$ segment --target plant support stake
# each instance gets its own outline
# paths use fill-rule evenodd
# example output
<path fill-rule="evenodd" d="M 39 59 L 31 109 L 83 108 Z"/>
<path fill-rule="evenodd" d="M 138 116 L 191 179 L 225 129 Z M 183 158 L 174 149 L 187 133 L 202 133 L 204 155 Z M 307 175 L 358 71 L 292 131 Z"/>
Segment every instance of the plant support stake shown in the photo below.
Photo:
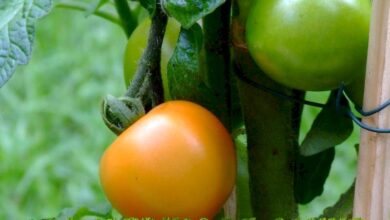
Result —
<path fill-rule="evenodd" d="M 362 129 L 358 165 L 358 172 L 355 192 L 354 211 L 354 217 L 359 217 L 366 220 L 390 220 L 390 135 L 370 132 Z M 373 0 L 373 11 L 371 20 L 371 24 L 369 46 L 365 86 L 364 105 L 364 109 L 372 109 L 376 107 L 390 99 L 390 22 L 389 18 L 390 0 Z M 372 116 L 366 117 L 362 120 L 367 124 L 380 128 L 390 128 L 390 108 L 387 108 Z"/>

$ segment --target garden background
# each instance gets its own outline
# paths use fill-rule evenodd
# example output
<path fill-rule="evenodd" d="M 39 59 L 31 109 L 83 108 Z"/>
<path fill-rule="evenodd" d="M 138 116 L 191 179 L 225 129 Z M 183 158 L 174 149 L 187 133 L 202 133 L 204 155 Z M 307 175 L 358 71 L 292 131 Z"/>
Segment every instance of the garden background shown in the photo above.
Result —
<path fill-rule="evenodd" d="M 19 67 L 14 75 L 6 85 L 0 89 L 0 219 L 39 219 L 57 216 L 63 208 L 83 206 L 93 207 L 107 203 L 99 183 L 98 172 L 99 159 L 105 148 L 116 138 L 106 127 L 100 117 L 100 106 L 102 98 L 107 94 L 121 95 L 125 89 L 123 78 L 122 58 L 126 44 L 126 38 L 121 28 L 97 17 L 91 16 L 86 17 L 84 13 L 57 8 L 37 24 L 36 38 L 32 58 L 28 65 Z M 356 172 L 356 152 L 352 146 L 358 143 L 359 130 L 355 128 L 353 135 L 342 145 L 336 147 L 336 159 L 333 164 L 330 176 L 325 185 L 324 194 L 305 206 L 300 206 L 300 212 L 307 217 L 314 217 L 321 213 L 322 208 L 333 204 L 338 198 L 341 192 L 346 190 L 352 183 Z M 319 109 L 306 106 L 301 129 L 307 131 Z M 307 99 L 325 102 L 327 93 L 309 93 Z"/>

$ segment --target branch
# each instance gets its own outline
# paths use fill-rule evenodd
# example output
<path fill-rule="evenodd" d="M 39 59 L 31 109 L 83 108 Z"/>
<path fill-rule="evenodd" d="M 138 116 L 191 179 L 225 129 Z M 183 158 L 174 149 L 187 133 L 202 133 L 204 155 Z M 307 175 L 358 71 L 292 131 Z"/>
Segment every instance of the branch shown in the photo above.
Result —
<path fill-rule="evenodd" d="M 69 9 L 80 11 L 84 11 L 88 10 L 88 5 L 87 5 L 83 3 L 68 1 L 64 1 L 56 4 L 55 7 Z M 120 26 L 122 26 L 122 23 L 119 18 L 112 14 L 111 13 L 99 10 L 94 12 L 94 15 L 98 16 Z"/>
<path fill-rule="evenodd" d="M 131 34 L 135 28 L 137 24 L 137 22 L 130 10 L 127 0 L 114 0 L 115 2 L 115 6 L 118 13 L 122 22 L 122 25 L 126 33 L 127 37 L 130 37 Z"/>
<path fill-rule="evenodd" d="M 145 111 L 163 102 L 164 100 L 164 94 L 160 67 L 161 55 L 161 49 L 167 23 L 168 18 L 157 4 L 155 13 L 152 18 L 152 22 L 149 35 L 147 46 L 138 64 L 138 67 L 133 80 L 130 85 L 124 96 L 120 98 L 116 98 L 109 96 L 104 99 L 102 105 L 102 116 L 104 121 L 108 128 L 118 135 L 121 133 L 145 113 Z"/>
<path fill-rule="evenodd" d="M 161 49 L 166 27 L 167 23 L 167 16 L 164 14 L 159 5 L 156 8 L 155 14 L 152 18 L 152 20 L 147 46 L 139 62 L 137 70 L 135 76 L 128 89 L 125 95 L 129 97 L 139 97 L 142 99 L 146 94 L 140 92 L 144 91 L 152 91 L 152 106 L 156 106 L 164 101 L 164 96 L 162 80 L 161 75 L 160 65 L 161 57 Z M 146 86 L 151 86 L 149 90 L 142 88 L 146 85 Z M 146 83 L 148 81 L 151 83 Z"/>
<path fill-rule="evenodd" d="M 228 0 L 212 13 L 203 19 L 204 39 L 207 74 L 208 83 L 212 89 L 216 92 L 216 96 L 222 101 L 222 105 L 224 106 L 223 111 L 219 112 L 218 116 L 224 124 L 226 128 L 230 129 L 231 126 L 230 119 L 232 115 L 231 90 L 231 71 L 230 73 L 231 65 L 230 40 L 230 22 L 231 0 Z"/>

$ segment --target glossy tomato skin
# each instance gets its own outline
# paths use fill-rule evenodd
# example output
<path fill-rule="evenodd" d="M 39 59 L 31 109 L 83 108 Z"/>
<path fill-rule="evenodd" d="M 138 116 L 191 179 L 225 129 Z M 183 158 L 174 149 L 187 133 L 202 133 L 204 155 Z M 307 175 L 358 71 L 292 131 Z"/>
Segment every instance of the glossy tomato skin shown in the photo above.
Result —
<path fill-rule="evenodd" d="M 124 78 L 127 87 L 129 85 L 134 75 L 138 65 L 138 63 L 145 49 L 147 44 L 147 40 L 151 23 L 150 19 L 146 19 L 139 24 L 130 37 L 127 44 L 124 59 Z M 167 64 L 169 60 L 172 55 L 179 35 L 180 29 L 180 24 L 176 21 L 169 18 L 163 42 L 161 54 L 161 71 L 164 88 L 165 99 L 169 100 L 170 98 L 167 75 Z"/>
<path fill-rule="evenodd" d="M 199 105 L 186 101 L 169 101 L 155 108 L 121 134 L 105 152 L 100 162 L 100 176 L 102 185 L 107 197 L 114 207 L 123 215 L 129 217 L 152 217 L 158 219 L 165 217 L 174 217 L 198 219 L 202 217 L 213 218 L 221 208 L 230 194 L 235 183 L 236 173 L 236 156 L 232 141 L 228 132 L 214 115 Z"/>
<path fill-rule="evenodd" d="M 246 38 L 249 50 L 256 63 L 274 80 L 288 87 L 303 90 L 328 90 L 336 88 L 342 83 L 348 84 L 360 75 L 364 73 L 367 53 L 371 5 L 370 0 L 258 0 L 252 6 L 246 25 Z"/>

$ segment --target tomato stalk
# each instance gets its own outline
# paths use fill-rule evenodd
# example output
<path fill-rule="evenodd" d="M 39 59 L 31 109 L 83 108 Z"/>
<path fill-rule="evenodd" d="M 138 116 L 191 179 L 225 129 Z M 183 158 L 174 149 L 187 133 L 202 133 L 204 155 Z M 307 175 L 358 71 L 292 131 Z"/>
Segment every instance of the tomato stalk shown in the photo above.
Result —
<path fill-rule="evenodd" d="M 220 102 L 221 107 L 221 111 L 216 112 L 217 115 L 227 129 L 232 133 L 232 103 L 231 96 L 232 98 L 231 83 L 231 64 L 230 41 L 230 36 L 231 32 L 230 25 L 231 0 L 227 0 L 225 3 L 203 19 L 204 41 L 206 72 L 206 77 L 210 87 L 214 90 L 217 98 Z M 234 219 L 237 217 L 235 189 L 224 207 L 225 216 Z"/>
<path fill-rule="evenodd" d="M 153 16 L 146 49 L 145 50 L 139 62 L 134 78 L 124 96 L 124 98 L 120 98 L 113 102 L 114 97 L 107 98 L 103 100 L 102 116 L 104 121 L 109 128 L 117 134 L 119 134 L 133 123 L 136 120 L 128 120 L 130 118 L 135 116 L 139 118 L 140 112 L 133 112 L 139 110 L 137 106 L 141 103 L 143 107 L 142 112 L 160 104 L 164 101 L 164 94 L 160 67 L 161 55 L 161 49 L 167 23 L 168 18 L 157 3 L 155 12 Z M 126 103 L 122 101 L 126 99 Z M 126 120 L 120 120 L 123 118 Z"/>
<path fill-rule="evenodd" d="M 215 91 L 217 97 L 221 102 L 222 108 L 218 108 L 224 110 L 217 113 L 218 116 L 225 126 L 230 130 L 231 124 L 230 120 L 232 115 L 231 94 L 231 87 L 230 83 L 231 73 L 230 35 L 230 19 L 231 1 L 227 0 L 225 3 L 203 19 L 204 41 L 206 69 L 209 86 Z"/>
<path fill-rule="evenodd" d="M 60 8 L 75 10 L 85 12 L 83 11 L 87 11 L 89 6 L 88 4 L 74 1 L 59 1 L 55 6 L 55 7 Z M 107 11 L 102 10 L 98 10 L 93 13 L 93 14 L 104 19 L 109 21 L 120 26 L 122 26 L 122 23 L 120 19 L 114 14 Z"/>
<path fill-rule="evenodd" d="M 147 46 L 139 62 L 138 67 L 133 80 L 130 85 L 125 95 L 129 97 L 142 97 L 147 95 L 148 91 L 151 91 L 151 96 L 152 106 L 155 106 L 159 104 L 164 102 L 164 94 L 161 73 L 160 65 L 161 59 L 161 49 L 164 36 L 168 19 L 162 10 L 159 4 L 157 4 L 155 13 L 152 18 L 152 22 L 151 24 Z M 151 89 L 146 89 L 148 87 Z"/>
<path fill-rule="evenodd" d="M 136 27 L 137 23 L 137 21 L 136 19 L 131 12 L 130 9 L 129 5 L 127 0 L 114 0 L 116 9 L 121 19 L 121 21 L 123 28 L 126 33 L 127 37 L 130 37 L 131 34 Z"/>
<path fill-rule="evenodd" d="M 302 104 L 297 104 L 289 100 L 281 98 L 252 86 L 240 80 L 238 86 L 244 119 L 247 132 L 248 154 L 248 166 L 250 177 L 250 188 L 253 213 L 257 219 L 268 219 L 283 218 L 290 219 L 298 216 L 298 207 L 294 197 L 294 162 L 298 151 L 298 134 L 299 130 L 300 116 L 302 109 Z M 244 27 L 234 19 L 233 24 L 234 63 L 236 72 L 243 74 L 252 81 L 266 85 L 270 88 L 291 96 L 303 97 L 304 93 L 295 91 L 282 86 L 276 83 L 263 74 L 254 62 L 248 52 L 244 38 Z"/>

